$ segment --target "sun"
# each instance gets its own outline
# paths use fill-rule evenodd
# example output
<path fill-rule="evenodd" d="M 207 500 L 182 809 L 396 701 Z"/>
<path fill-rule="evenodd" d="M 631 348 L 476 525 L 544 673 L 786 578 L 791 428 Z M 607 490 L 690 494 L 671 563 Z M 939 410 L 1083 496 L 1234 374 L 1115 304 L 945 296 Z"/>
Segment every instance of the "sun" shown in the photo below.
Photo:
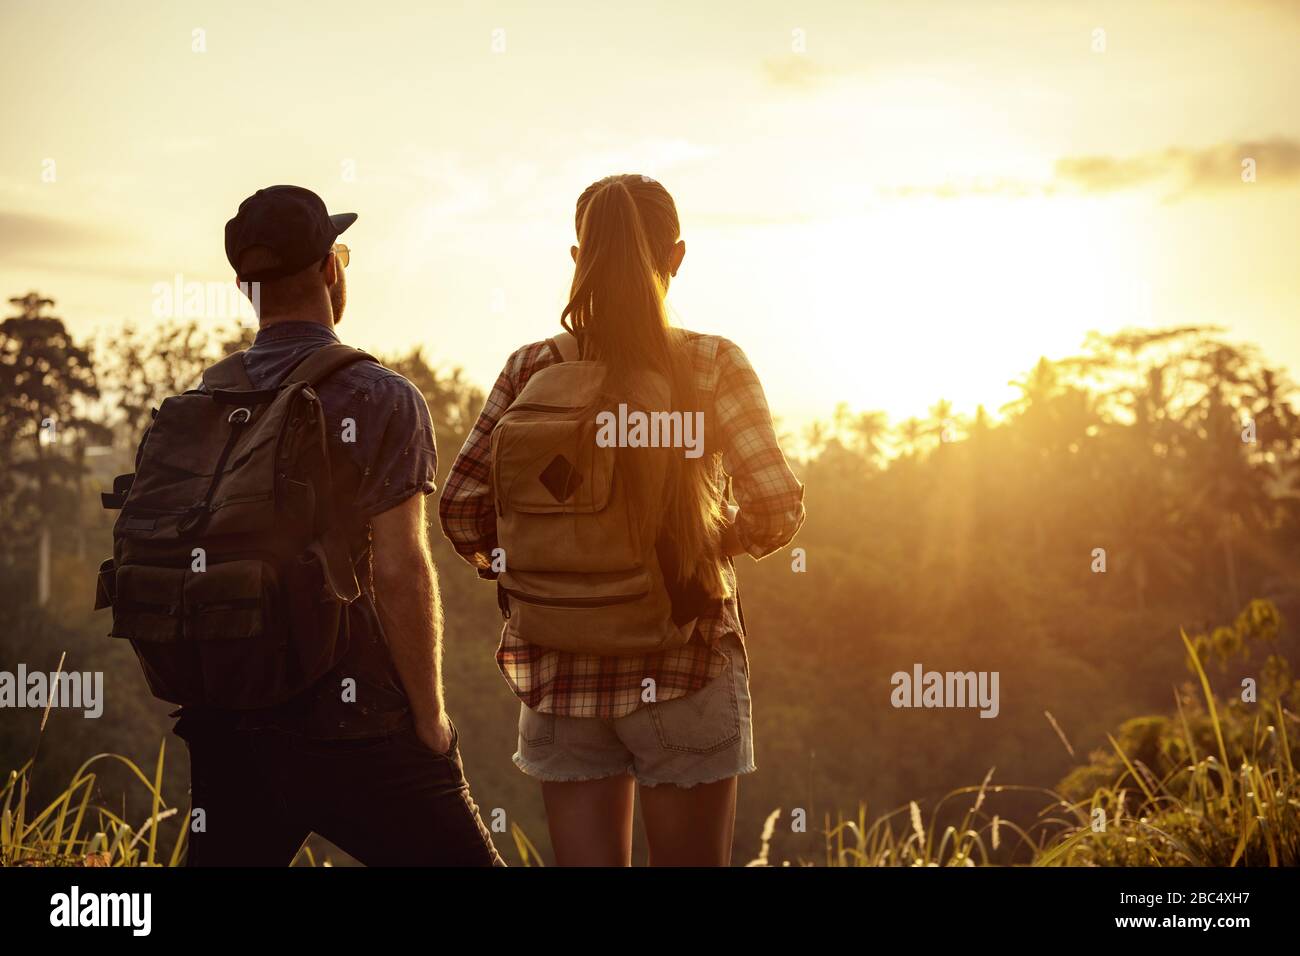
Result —
<path fill-rule="evenodd" d="M 1069 197 L 978 197 L 883 200 L 858 214 L 786 227 L 772 275 L 780 277 L 773 298 L 803 352 L 817 356 L 818 372 L 803 379 L 804 392 L 819 395 L 822 408 L 844 399 L 855 407 L 885 410 L 894 420 L 924 413 L 940 398 L 950 401 L 958 412 L 970 413 L 981 404 L 994 411 L 1013 394 L 1007 383 L 1031 367 L 1040 355 L 1061 356 L 1079 349 L 1088 331 L 1151 322 L 1152 286 L 1149 269 L 1136 251 L 1141 242 L 1141 222 L 1121 205 Z"/>

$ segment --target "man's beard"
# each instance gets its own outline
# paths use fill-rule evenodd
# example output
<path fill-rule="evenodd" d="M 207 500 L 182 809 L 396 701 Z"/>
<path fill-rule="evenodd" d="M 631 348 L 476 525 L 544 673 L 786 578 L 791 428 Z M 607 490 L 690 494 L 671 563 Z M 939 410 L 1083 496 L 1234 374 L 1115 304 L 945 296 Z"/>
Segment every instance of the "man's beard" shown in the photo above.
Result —
<path fill-rule="evenodd" d="M 341 321 L 346 305 L 347 297 L 345 280 L 341 278 L 329 289 L 329 293 L 333 314 L 333 319 L 335 326 Z"/>

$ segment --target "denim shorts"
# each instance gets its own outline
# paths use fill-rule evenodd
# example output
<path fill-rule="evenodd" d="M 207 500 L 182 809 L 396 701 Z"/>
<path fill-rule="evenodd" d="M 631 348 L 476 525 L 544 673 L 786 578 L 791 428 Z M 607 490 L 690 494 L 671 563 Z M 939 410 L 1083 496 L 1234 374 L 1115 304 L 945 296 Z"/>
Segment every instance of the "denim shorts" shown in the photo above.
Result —
<path fill-rule="evenodd" d="M 717 644 L 727 657 L 726 668 L 706 686 L 681 698 L 647 704 L 627 715 L 616 718 L 575 717 L 541 713 L 521 704 L 518 749 L 513 758 L 516 765 L 528 775 L 549 782 L 590 780 L 632 773 L 641 786 L 669 784 L 687 788 L 755 771 L 747 659 L 739 638 L 729 634 Z"/>

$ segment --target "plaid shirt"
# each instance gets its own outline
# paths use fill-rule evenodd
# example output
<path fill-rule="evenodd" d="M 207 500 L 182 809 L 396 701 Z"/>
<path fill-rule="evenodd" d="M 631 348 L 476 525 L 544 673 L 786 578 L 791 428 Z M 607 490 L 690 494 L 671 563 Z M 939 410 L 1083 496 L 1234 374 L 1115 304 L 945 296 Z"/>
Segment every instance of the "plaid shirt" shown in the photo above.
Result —
<path fill-rule="evenodd" d="M 577 654 L 546 649 L 523 641 L 505 624 L 496 657 L 500 670 L 522 703 L 537 711 L 568 716 L 614 718 L 631 713 L 642 705 L 642 680 L 652 678 L 658 702 L 682 697 L 702 687 L 724 670 L 726 657 L 714 645 L 727 633 L 743 634 L 734 569 L 728 560 L 724 570 L 731 596 L 718 602 L 698 619 L 692 639 L 680 648 L 644 656 L 620 657 Z M 759 380 L 740 347 L 722 337 L 685 332 L 702 398 L 713 402 L 713 425 L 721 439 L 712 460 L 720 498 L 725 498 L 725 479 L 728 474 L 738 507 L 737 530 L 742 545 L 756 560 L 787 544 L 804 521 L 803 488 L 792 473 L 778 445 L 766 399 Z M 490 481 L 491 435 L 497 422 L 534 373 L 557 361 L 545 340 L 521 347 L 510 356 L 445 482 L 439 508 L 441 526 L 458 553 L 477 568 L 481 577 L 493 578 L 488 555 L 497 547 L 495 502 Z"/>

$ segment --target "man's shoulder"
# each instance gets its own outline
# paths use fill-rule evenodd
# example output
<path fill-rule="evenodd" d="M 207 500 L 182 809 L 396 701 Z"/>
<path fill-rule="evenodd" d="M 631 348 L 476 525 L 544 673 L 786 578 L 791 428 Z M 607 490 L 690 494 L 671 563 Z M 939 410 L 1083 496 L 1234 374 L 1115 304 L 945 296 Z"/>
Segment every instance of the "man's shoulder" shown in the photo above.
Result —
<path fill-rule="evenodd" d="M 335 373 L 323 384 L 322 389 L 331 385 L 338 385 L 354 391 L 371 392 L 377 391 L 401 394 L 411 392 L 422 395 L 418 387 L 399 372 L 384 365 L 379 359 L 369 355 L 363 359 L 348 364 Z"/>
<path fill-rule="evenodd" d="M 413 429 L 433 427 L 425 394 L 409 379 L 370 356 L 344 366 L 317 387 L 317 391 L 327 412 L 334 418 L 349 417 L 372 422 L 399 422 Z"/>

